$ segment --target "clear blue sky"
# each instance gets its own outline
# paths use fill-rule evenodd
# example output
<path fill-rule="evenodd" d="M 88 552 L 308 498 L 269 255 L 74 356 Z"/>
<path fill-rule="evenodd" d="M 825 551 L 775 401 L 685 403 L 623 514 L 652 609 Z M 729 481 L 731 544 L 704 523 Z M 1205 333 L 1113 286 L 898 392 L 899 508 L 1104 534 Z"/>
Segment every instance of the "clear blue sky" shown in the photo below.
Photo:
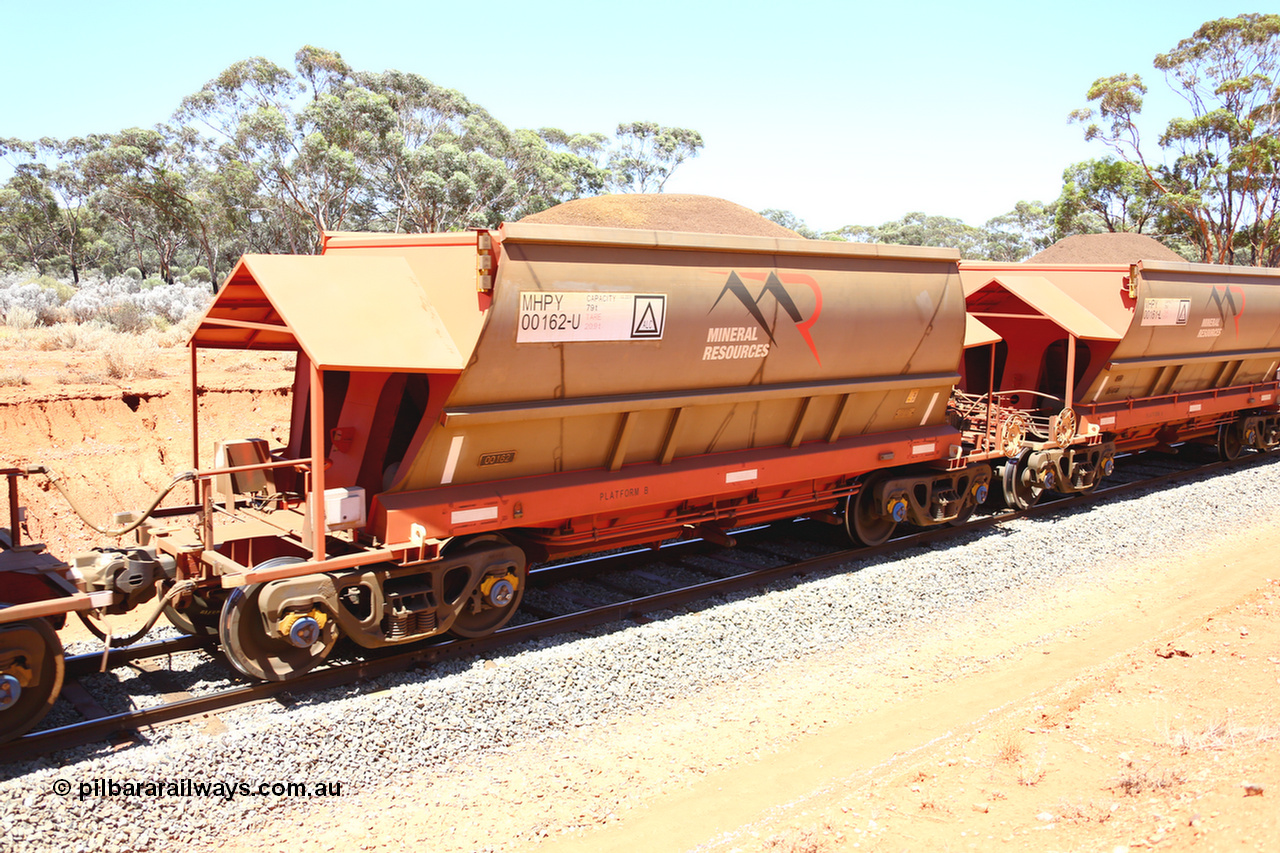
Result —
<path fill-rule="evenodd" d="M 1066 121 L 1096 77 L 1124 72 L 1141 73 L 1151 89 L 1148 113 L 1166 118 L 1180 109 L 1151 62 L 1207 20 L 1260 9 L 1212 0 L 1030 2 L 702 2 L 696 0 L 620 3 L 543 0 L 480 2 L 409 0 L 156 2 L 152 0 L 67 0 L 53 4 L 0 0 L 0 137 L 64 137 L 166 121 L 181 101 L 233 62 L 258 54 L 291 69 L 294 52 L 306 43 L 338 51 L 356 69 L 410 71 L 460 91 L 509 126 L 611 132 L 620 121 L 647 120 L 697 129 L 706 143 L 701 156 L 679 168 L 666 190 L 722 196 L 754 209 L 787 208 L 817 228 L 881 223 L 917 209 L 981 224 L 1023 199 L 1053 200 L 1060 192 L 1063 167 L 1106 152 Z M 1164 120 L 1146 131 L 1154 140 Z"/>

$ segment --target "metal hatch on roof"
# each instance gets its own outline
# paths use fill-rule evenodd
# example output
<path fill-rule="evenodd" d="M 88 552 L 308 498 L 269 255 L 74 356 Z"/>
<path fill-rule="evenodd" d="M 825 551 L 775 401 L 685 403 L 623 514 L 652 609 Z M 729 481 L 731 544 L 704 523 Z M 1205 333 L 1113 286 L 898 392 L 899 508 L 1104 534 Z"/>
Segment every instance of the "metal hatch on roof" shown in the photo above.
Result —
<path fill-rule="evenodd" d="M 966 312 L 965 321 L 965 336 L 963 345 L 965 349 L 992 344 L 1001 340 L 1003 337 L 972 315 Z"/>
<path fill-rule="evenodd" d="M 247 255 L 242 258 L 201 319 L 190 341 L 198 347 L 271 350 L 300 349 L 321 369 L 376 370 L 415 372 L 459 372 L 466 363 L 435 308 L 431 305 L 404 257 Z"/>
<path fill-rule="evenodd" d="M 1124 331 L 1115 329 L 1092 313 L 1071 296 L 1042 276 L 1000 274 L 992 278 L 987 284 L 970 293 L 966 299 L 970 309 L 980 318 L 986 313 L 1000 313 L 999 308 L 988 297 L 993 287 L 998 287 L 1015 297 L 1038 314 L 1052 321 L 1074 337 L 1084 339 L 1118 341 L 1123 337 Z M 994 310 L 987 312 L 988 306 Z"/>

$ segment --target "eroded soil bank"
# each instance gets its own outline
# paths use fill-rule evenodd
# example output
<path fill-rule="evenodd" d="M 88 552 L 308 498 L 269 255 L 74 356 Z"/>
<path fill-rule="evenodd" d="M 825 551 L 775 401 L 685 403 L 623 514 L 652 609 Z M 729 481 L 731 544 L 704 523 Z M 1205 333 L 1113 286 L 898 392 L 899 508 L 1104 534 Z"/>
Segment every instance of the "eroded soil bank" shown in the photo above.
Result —
<path fill-rule="evenodd" d="M 177 474 L 192 468 L 191 407 L 187 350 L 163 350 L 155 354 L 143 378 L 96 384 L 74 381 L 95 362 L 92 353 L 5 352 L 6 361 L 19 365 L 29 384 L 0 388 L 0 467 L 47 466 L 55 470 L 81 510 L 98 526 L 109 526 L 114 513 L 146 507 Z M 199 367 L 201 462 L 210 466 L 214 440 L 263 436 L 276 447 L 287 439 L 293 357 L 205 354 Z M 20 482 L 20 505 L 25 506 L 30 539 L 44 543 L 59 558 L 109 541 L 87 529 L 45 477 L 36 475 Z M 165 505 L 192 501 L 190 487 L 178 487 Z M 0 516 L 8 526 L 8 493 L 0 488 Z"/>

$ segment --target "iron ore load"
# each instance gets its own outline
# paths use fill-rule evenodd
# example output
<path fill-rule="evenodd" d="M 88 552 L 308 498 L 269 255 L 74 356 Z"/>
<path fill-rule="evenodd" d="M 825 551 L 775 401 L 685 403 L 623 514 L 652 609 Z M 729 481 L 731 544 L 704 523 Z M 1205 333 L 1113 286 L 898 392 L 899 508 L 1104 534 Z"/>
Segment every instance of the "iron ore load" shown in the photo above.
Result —
<path fill-rule="evenodd" d="M 1225 457 L 1280 442 L 1275 379 L 1280 360 L 1280 280 L 1277 272 L 1157 262 L 1090 267 L 966 264 L 951 250 L 749 236 L 521 222 L 493 230 L 428 235 L 328 234 L 321 256 L 244 256 L 191 336 L 193 416 L 199 401 L 196 351 L 203 349 L 297 352 L 288 444 L 277 448 L 254 436 L 218 436 L 209 455 L 194 436 L 191 504 L 126 513 L 116 533 L 135 532 L 136 546 L 105 548 L 64 561 L 21 541 L 17 482 L 42 472 L 39 465 L 8 468 L 11 519 L 0 557 L 0 740 L 30 730 L 58 697 L 63 669 L 57 626 L 72 611 L 91 616 L 139 611 L 216 640 L 234 667 L 255 679 L 288 680 L 321 662 L 341 635 L 369 649 L 447 634 L 477 638 L 502 628 L 519 606 L 531 562 L 691 536 L 729 544 L 735 527 L 802 516 L 843 526 L 858 543 L 880 545 L 904 522 L 919 526 L 960 523 L 988 498 L 1024 508 L 1045 492 L 1088 492 L 1106 475 L 1116 453 L 1191 440 L 1216 442 Z"/>

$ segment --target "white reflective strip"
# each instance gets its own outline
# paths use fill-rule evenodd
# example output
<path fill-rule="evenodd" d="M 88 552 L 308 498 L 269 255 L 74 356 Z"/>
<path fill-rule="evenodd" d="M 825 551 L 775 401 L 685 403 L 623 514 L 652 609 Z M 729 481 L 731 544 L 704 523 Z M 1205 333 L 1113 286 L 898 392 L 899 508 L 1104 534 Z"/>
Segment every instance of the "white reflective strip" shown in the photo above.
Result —
<path fill-rule="evenodd" d="M 1106 376 L 1100 386 L 1098 392 L 1094 396 L 1093 400 L 1096 402 L 1101 396 L 1108 382 L 1109 382 L 1110 376 Z"/>
<path fill-rule="evenodd" d="M 498 516 L 498 508 L 495 506 L 464 510 L 453 511 L 451 514 L 451 524 L 463 524 L 488 520 L 496 520 Z"/>
<path fill-rule="evenodd" d="M 933 408 L 937 401 L 939 393 L 935 391 L 933 395 L 920 424 L 922 427 L 926 423 Z"/>
<path fill-rule="evenodd" d="M 1107 416 L 1100 418 L 1099 425 L 1114 425 L 1116 420 L 1114 416 Z"/>
<path fill-rule="evenodd" d="M 725 473 L 725 483 L 734 483 L 753 480 L 757 479 L 758 473 L 758 469 L 750 469 L 746 470 L 729 472 Z"/>
<path fill-rule="evenodd" d="M 936 448 L 936 443 L 931 443 L 914 446 L 912 449 L 912 456 L 935 452 Z"/>
<path fill-rule="evenodd" d="M 441 485 L 450 484 L 453 478 L 464 440 L 464 436 L 457 435 L 452 438 L 441 481 Z"/>
<path fill-rule="evenodd" d="M 1269 401 L 1273 398 L 1271 394 L 1266 394 L 1261 396 L 1261 401 Z"/>
<path fill-rule="evenodd" d="M 1189 412 L 1192 413 L 1201 411 L 1202 407 L 1202 404 L 1192 404 L 1189 408 Z"/>

